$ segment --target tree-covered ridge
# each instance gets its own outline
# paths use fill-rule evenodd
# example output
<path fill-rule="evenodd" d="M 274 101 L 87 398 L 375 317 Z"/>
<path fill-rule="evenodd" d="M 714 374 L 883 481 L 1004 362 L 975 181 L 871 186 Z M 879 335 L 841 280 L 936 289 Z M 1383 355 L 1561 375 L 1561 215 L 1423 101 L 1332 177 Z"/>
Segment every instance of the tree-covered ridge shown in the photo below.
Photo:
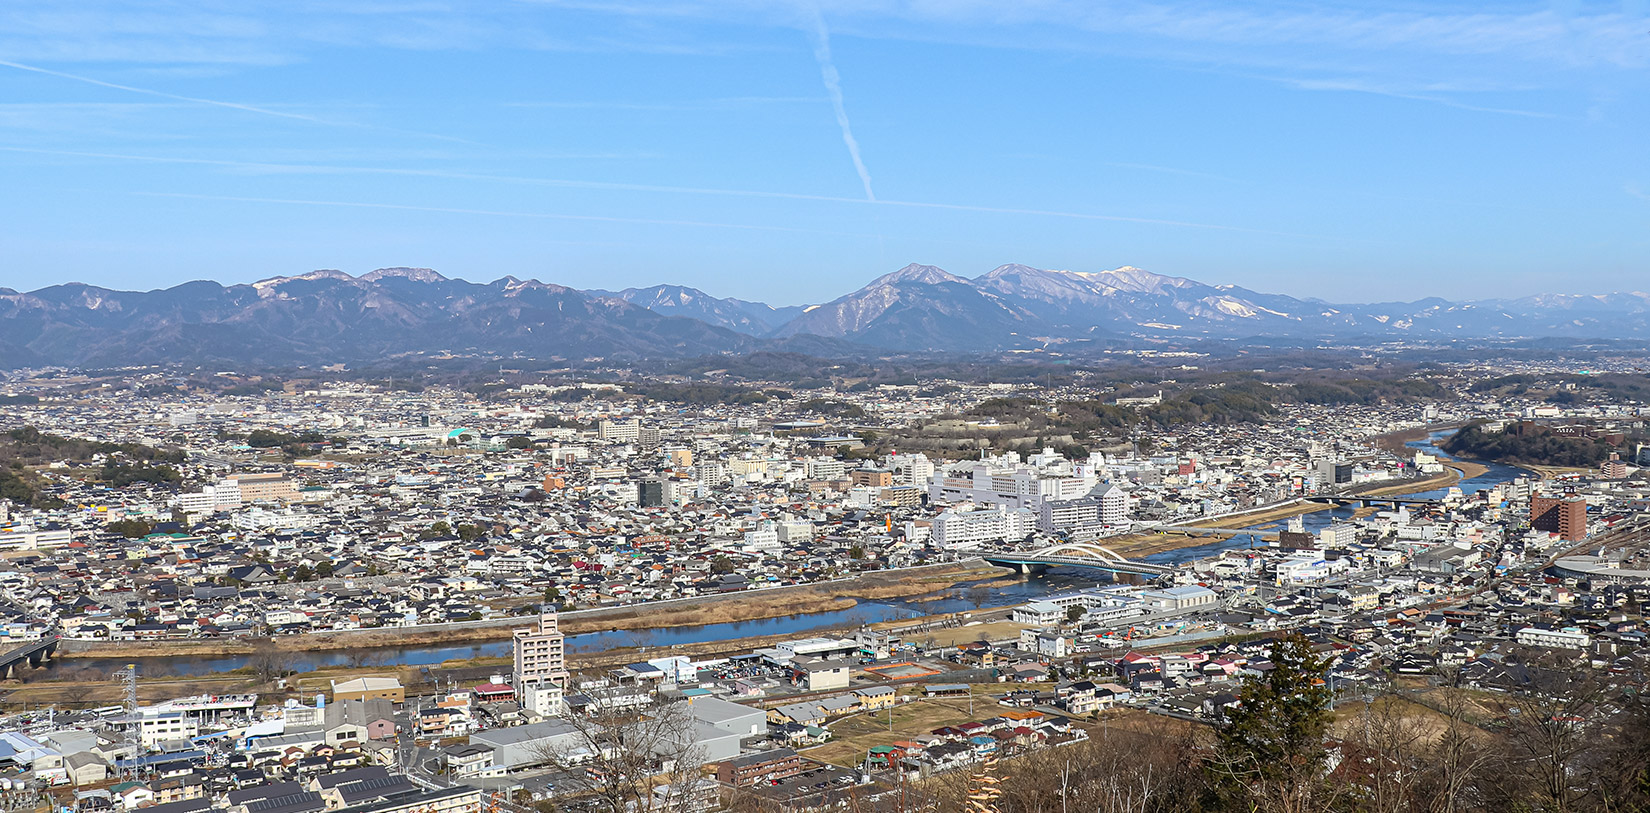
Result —
<path fill-rule="evenodd" d="M 1476 459 L 1535 465 L 1590 467 L 1601 464 L 1615 447 L 1604 441 L 1585 437 L 1573 437 L 1561 435 L 1546 427 L 1535 424 L 1517 423 L 1502 431 L 1488 431 L 1476 424 L 1462 428 L 1443 442 L 1442 448 L 1451 454 Z"/>
<path fill-rule="evenodd" d="M 77 439 L 41 432 L 30 425 L 0 433 L 0 498 L 37 507 L 54 507 L 57 501 L 42 492 L 40 478 L 28 467 L 60 462 L 87 464 L 99 459 L 102 463 L 91 476 L 119 487 L 141 482 L 168 485 L 180 483 L 181 476 L 175 467 L 185 461 L 182 450 L 158 448 L 136 443 L 118 443 Z"/>

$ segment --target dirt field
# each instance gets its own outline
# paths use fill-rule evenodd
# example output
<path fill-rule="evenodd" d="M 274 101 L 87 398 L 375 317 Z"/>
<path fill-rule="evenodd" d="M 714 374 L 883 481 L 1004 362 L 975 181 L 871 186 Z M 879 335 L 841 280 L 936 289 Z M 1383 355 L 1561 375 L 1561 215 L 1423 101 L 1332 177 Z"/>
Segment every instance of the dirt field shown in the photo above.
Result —
<path fill-rule="evenodd" d="M 954 646 L 981 640 L 996 641 L 1018 638 L 1020 631 L 1027 626 L 1007 621 L 981 623 L 976 626 L 965 626 L 935 630 L 913 634 L 907 639 L 926 643 L 931 637 L 936 646 Z M 911 622 L 902 620 L 902 625 Z"/>
<path fill-rule="evenodd" d="M 111 681 L 96 681 L 66 680 L 7 687 L 0 696 L 0 705 L 10 708 L 44 707 L 53 704 L 61 708 L 94 707 L 119 704 L 123 698 L 123 689 L 118 683 Z M 141 680 L 138 689 L 139 699 L 145 703 L 198 694 L 224 694 L 251 690 L 252 681 L 243 676 L 207 676 L 209 677 Z"/>

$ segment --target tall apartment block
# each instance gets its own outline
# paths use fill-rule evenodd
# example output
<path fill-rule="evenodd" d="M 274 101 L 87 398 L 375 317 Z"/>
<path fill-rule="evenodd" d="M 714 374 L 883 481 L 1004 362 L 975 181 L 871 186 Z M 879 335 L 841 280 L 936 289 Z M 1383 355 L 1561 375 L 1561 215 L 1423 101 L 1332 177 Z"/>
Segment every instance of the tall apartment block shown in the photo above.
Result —
<path fill-rule="evenodd" d="M 1573 494 L 1560 497 L 1539 494 L 1531 496 L 1530 511 L 1530 524 L 1533 529 L 1557 534 L 1563 539 L 1570 541 L 1580 541 L 1586 538 L 1587 532 L 1586 502 L 1584 498 Z"/>
<path fill-rule="evenodd" d="M 565 667 L 564 634 L 559 631 L 557 612 L 541 612 L 537 629 L 517 629 L 513 634 L 514 666 L 515 687 L 518 693 L 524 692 L 528 687 L 549 684 L 564 687 L 569 676 Z"/>

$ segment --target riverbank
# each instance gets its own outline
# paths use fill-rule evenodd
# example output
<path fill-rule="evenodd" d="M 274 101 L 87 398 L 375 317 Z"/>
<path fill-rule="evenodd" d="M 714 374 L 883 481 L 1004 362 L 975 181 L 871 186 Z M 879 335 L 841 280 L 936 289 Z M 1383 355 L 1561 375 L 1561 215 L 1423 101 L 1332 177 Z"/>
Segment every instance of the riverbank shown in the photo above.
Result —
<path fill-rule="evenodd" d="M 1589 467 L 1578 467 L 1545 465 L 1518 463 L 1511 463 L 1536 473 L 1541 479 L 1546 480 L 1568 475 L 1597 475 L 1599 470 Z"/>
<path fill-rule="evenodd" d="M 614 631 L 636 631 L 640 637 L 650 630 L 759 620 L 849 609 L 863 601 L 919 596 L 941 591 L 961 583 L 1000 576 L 1006 570 L 973 560 L 917 568 L 870 572 L 848 579 L 809 585 L 795 585 L 665 602 L 571 611 L 561 616 L 560 627 L 567 635 Z M 515 629 L 533 625 L 532 615 L 451 625 L 295 634 L 264 639 L 232 639 L 107 642 L 64 640 L 58 653 L 64 658 L 222 657 L 251 655 L 266 649 L 277 653 L 387 648 L 414 645 L 460 644 L 507 640 Z"/>
<path fill-rule="evenodd" d="M 1393 454 L 1400 458 L 1410 458 L 1415 450 L 1407 445 L 1411 442 L 1428 438 L 1432 433 L 1452 430 L 1467 425 L 1463 422 L 1452 422 L 1448 423 L 1424 425 L 1408 429 L 1371 436 L 1368 441 L 1375 447 Z"/>
<path fill-rule="evenodd" d="M 1180 523 L 1188 527 L 1209 528 L 1244 528 L 1329 509 L 1333 506 L 1301 500 L 1292 500 L 1280 504 Z M 1209 545 L 1210 537 L 1165 534 L 1128 534 L 1099 540 L 1099 544 L 1127 558 L 1136 558 L 1185 548 Z"/>

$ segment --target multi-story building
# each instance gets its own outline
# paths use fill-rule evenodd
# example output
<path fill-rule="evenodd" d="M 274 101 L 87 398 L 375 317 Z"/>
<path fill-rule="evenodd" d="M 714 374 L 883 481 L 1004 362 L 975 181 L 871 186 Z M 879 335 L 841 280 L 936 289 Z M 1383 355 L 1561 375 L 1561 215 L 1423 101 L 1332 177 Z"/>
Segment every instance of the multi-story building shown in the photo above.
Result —
<path fill-rule="evenodd" d="M 925 486 L 934 474 L 934 465 L 925 455 L 919 454 L 900 455 L 896 453 L 890 457 L 888 463 L 894 474 L 894 482 L 899 485 Z"/>
<path fill-rule="evenodd" d="M 1553 533 L 1568 541 L 1582 541 L 1587 535 L 1586 501 L 1583 497 L 1573 494 L 1561 497 L 1537 494 L 1530 498 L 1530 524 L 1533 529 Z"/>
<path fill-rule="evenodd" d="M 849 473 L 852 485 L 861 485 L 876 488 L 887 487 L 893 485 L 893 472 L 881 469 L 856 469 Z"/>
<path fill-rule="evenodd" d="M 227 480 L 234 482 L 234 488 L 238 490 L 239 504 L 273 501 L 290 501 L 297 498 L 298 493 L 287 475 L 276 473 L 266 474 L 241 474 Z M 228 484 L 220 482 L 220 488 Z"/>
<path fill-rule="evenodd" d="M 804 772 L 808 764 L 792 749 L 784 748 L 771 751 L 743 755 L 720 763 L 717 767 L 717 780 L 734 787 L 751 787 L 761 785 L 769 785 Z"/>
<path fill-rule="evenodd" d="M 565 686 L 568 676 L 565 663 L 564 634 L 559 631 L 557 614 L 553 612 L 544 612 L 540 614 L 538 629 L 517 629 L 513 634 L 514 672 L 516 690 L 520 694 L 530 687 L 548 683 L 561 687 Z"/>
<path fill-rule="evenodd" d="M 639 439 L 641 430 L 639 420 L 633 419 L 628 421 L 602 420 L 598 426 L 599 436 L 605 440 L 612 440 L 628 442 L 634 442 Z"/>
<path fill-rule="evenodd" d="M 805 464 L 806 477 L 811 480 L 837 480 L 846 478 L 846 468 L 843 461 L 827 457 L 814 457 L 808 459 Z"/>
<path fill-rule="evenodd" d="M 995 508 L 970 511 L 947 510 L 932 521 L 932 536 L 936 544 L 946 549 L 964 549 L 978 547 L 981 543 L 1020 539 L 1036 530 L 1036 519 L 1032 512 L 1024 509 L 1010 510 L 1000 506 Z"/>
<path fill-rule="evenodd" d="M 1584 649 L 1590 645 L 1590 636 L 1576 628 L 1550 629 L 1533 626 L 1528 626 L 1517 631 L 1515 637 L 1518 643 L 1522 645 L 1570 649 Z"/>
<path fill-rule="evenodd" d="M 1043 500 L 1039 508 L 1039 528 L 1047 533 L 1079 531 L 1106 525 L 1119 525 L 1128 520 L 1128 498 L 1121 488 L 1109 483 L 1102 483 L 1084 497 L 1070 500 Z"/>
<path fill-rule="evenodd" d="M 1088 494 L 1098 483 L 1098 478 L 1090 471 L 1070 476 L 1050 475 L 1029 467 L 1010 469 L 1000 468 L 987 463 L 975 463 L 970 469 L 951 473 L 936 471 L 928 482 L 930 502 L 937 504 L 953 504 L 969 502 L 998 506 L 1013 510 L 1022 508 L 1036 513 L 1044 500 L 1072 500 Z"/>

